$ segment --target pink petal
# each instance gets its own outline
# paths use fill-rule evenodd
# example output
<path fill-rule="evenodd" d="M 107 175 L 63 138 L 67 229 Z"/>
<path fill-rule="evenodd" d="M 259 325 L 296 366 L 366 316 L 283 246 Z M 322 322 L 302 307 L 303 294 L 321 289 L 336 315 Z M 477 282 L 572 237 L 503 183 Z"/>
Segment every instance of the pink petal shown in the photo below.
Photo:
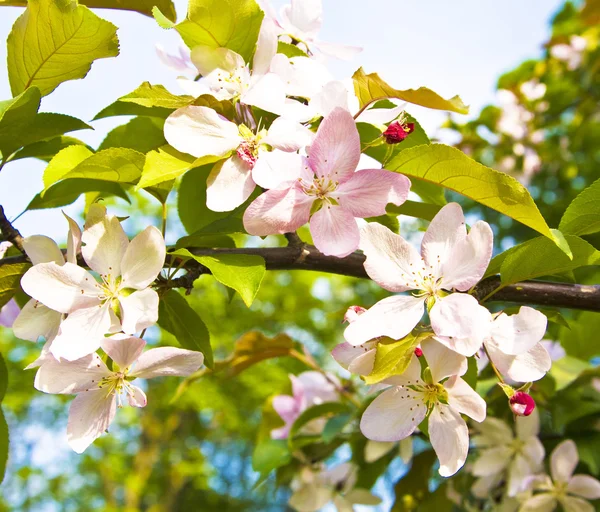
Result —
<path fill-rule="evenodd" d="M 313 215 L 310 220 L 310 228 L 312 237 L 315 245 L 319 251 L 326 255 L 331 255 L 339 257 L 344 257 L 358 249 L 360 238 L 360 233 L 355 218 L 350 212 L 339 206 L 327 204 L 323 204 L 322 208 Z"/>
<path fill-rule="evenodd" d="M 102 341 L 102 348 L 115 363 L 122 369 L 124 369 L 130 366 L 137 360 L 146 344 L 146 342 L 140 338 L 121 335 L 114 335 L 114 336 L 106 338 Z"/>
<path fill-rule="evenodd" d="M 504 375 L 517 382 L 526 382 L 539 380 L 544 377 L 551 367 L 552 361 L 546 349 L 539 343 L 529 350 L 518 355 L 508 355 L 503 352 L 493 343 L 486 343 L 487 349 L 493 362 L 503 376 Z"/>
<path fill-rule="evenodd" d="M 133 370 L 130 374 L 133 377 L 147 379 L 162 376 L 187 376 L 198 370 L 203 365 L 204 357 L 201 352 L 187 350 L 174 347 L 159 347 L 147 351 L 141 354 Z"/>
<path fill-rule="evenodd" d="M 353 360 L 348 367 L 348 371 L 355 374 L 362 375 L 369 375 L 373 370 L 375 361 L 376 353 L 376 349 L 374 348 L 365 352 Z"/>
<path fill-rule="evenodd" d="M 389 202 L 399 206 L 406 201 L 410 187 L 409 179 L 400 174 L 381 169 L 367 169 L 356 172 L 346 181 L 340 184 L 335 193 L 335 197 L 343 208 L 351 212 L 354 217 L 363 218 L 378 216 L 386 214 L 386 206 Z"/>
<path fill-rule="evenodd" d="M 147 398 L 143 390 L 135 385 L 131 385 L 131 390 L 129 391 L 127 396 L 129 405 L 135 407 L 142 408 L 147 405 Z"/>
<path fill-rule="evenodd" d="M 318 129 L 316 137 L 309 151 L 309 163 L 315 174 L 320 177 L 328 177 L 342 183 L 352 177 L 357 167 L 361 155 L 359 134 L 352 116 L 347 110 L 338 107 L 333 110 L 322 122 Z"/>
<path fill-rule="evenodd" d="M 287 395 L 280 395 L 273 397 L 272 403 L 273 408 L 285 423 L 292 423 L 297 418 L 301 411 L 299 402 L 291 396 Z"/>
<path fill-rule="evenodd" d="M 67 435 L 68 443 L 75 452 L 82 453 L 96 439 L 106 431 L 107 431 L 116 413 L 116 401 L 113 394 L 107 395 L 106 390 L 102 389 L 98 390 L 92 390 L 78 394 L 71 404 L 69 415 L 67 430 Z"/>
<path fill-rule="evenodd" d="M 14 299 L 11 299 L 10 301 L 0 308 L 0 326 L 7 327 L 12 327 L 14 323 L 18 317 L 21 311 L 18 305 Z M 37 336 L 35 340 L 32 341 L 37 341 Z"/>
<path fill-rule="evenodd" d="M 250 166 L 236 155 L 234 155 L 228 159 L 218 163 L 212 169 L 207 181 L 207 205 L 209 209 L 217 212 L 232 211 L 246 201 L 253 191 L 255 187 Z"/>
<path fill-rule="evenodd" d="M 417 289 L 421 286 L 420 280 L 416 279 L 415 272 L 423 271 L 423 261 L 413 246 L 387 228 L 377 223 L 371 223 L 361 228 L 361 234 L 360 249 L 364 252 L 366 259 L 364 266 L 367 273 L 377 284 L 390 291 L 398 292 Z"/>
<path fill-rule="evenodd" d="M 84 392 L 88 390 L 97 389 L 101 379 L 107 376 L 111 373 L 100 357 L 95 353 L 93 353 L 71 362 L 65 361 L 60 362 L 53 357 L 46 358 L 39 368 L 36 374 L 34 384 L 35 388 L 46 393 L 59 394 L 70 394 Z"/>
<path fill-rule="evenodd" d="M 119 295 L 119 303 L 121 307 L 122 316 L 121 321 L 122 330 L 128 334 L 133 334 L 141 331 L 155 324 L 158 319 L 158 310 L 159 298 L 157 292 L 149 287 L 145 289 L 136 291 L 128 296 Z"/>
<path fill-rule="evenodd" d="M 360 345 L 368 341 L 381 336 L 388 336 L 396 340 L 402 338 L 412 331 L 423 316 L 424 308 L 424 298 L 419 298 L 408 295 L 397 295 L 381 300 L 347 327 L 344 333 L 345 340 L 352 345 Z"/>
<path fill-rule="evenodd" d="M 270 190 L 260 196 L 252 202 L 246 210 L 243 217 L 245 230 L 252 235 L 263 236 L 271 234 L 281 234 L 294 231 L 308 222 L 313 200 L 303 192 L 300 186 L 295 183 L 290 187 L 282 186 L 282 188 Z"/>
<path fill-rule="evenodd" d="M 545 315 L 534 309 L 526 306 L 522 306 L 517 314 L 512 315 L 500 314 L 494 321 L 492 325 L 492 332 L 491 336 L 495 345 L 506 354 L 515 355 L 526 352 L 535 346 L 544 336 L 547 325 L 547 319 Z"/>
<path fill-rule="evenodd" d="M 486 416 L 486 403 L 480 395 L 474 390 L 462 379 L 456 375 L 449 378 L 443 385 L 448 393 L 448 405 L 460 413 L 465 414 L 478 422 L 482 422 Z"/>

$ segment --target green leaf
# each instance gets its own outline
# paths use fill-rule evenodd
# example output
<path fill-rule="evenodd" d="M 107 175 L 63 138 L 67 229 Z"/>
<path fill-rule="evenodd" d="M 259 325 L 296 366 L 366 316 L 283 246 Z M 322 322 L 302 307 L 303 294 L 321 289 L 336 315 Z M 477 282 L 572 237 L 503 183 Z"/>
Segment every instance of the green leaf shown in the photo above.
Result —
<path fill-rule="evenodd" d="M 494 170 L 476 162 L 457 149 L 439 144 L 430 144 L 416 147 L 403 151 L 396 157 L 386 164 L 386 169 L 404 174 L 411 178 L 442 186 L 459 193 L 512 218 L 554 240 L 553 235 L 526 188 L 511 176 Z"/>
<path fill-rule="evenodd" d="M 429 486 L 433 465 L 437 459 L 434 451 L 428 450 L 417 455 L 413 458 L 410 471 L 397 482 L 394 488 L 395 496 L 395 501 L 392 512 L 407 512 L 419 510 L 419 503 L 429 495 Z"/>
<path fill-rule="evenodd" d="M 387 206 L 386 211 L 391 214 L 400 215 L 404 215 L 431 221 L 442 207 L 440 205 L 434 204 L 422 203 L 408 200 L 400 206 L 398 206 L 391 204 Z"/>
<path fill-rule="evenodd" d="M 306 52 L 302 51 L 298 46 L 280 41 L 278 43 L 277 52 L 286 56 L 289 58 L 298 57 L 307 57 Z"/>
<path fill-rule="evenodd" d="M 124 183 L 134 183 L 140 178 L 144 166 L 145 156 L 137 151 L 125 148 L 111 148 L 92 154 L 83 146 L 70 146 L 58 154 L 51 161 L 45 171 L 43 179 L 46 190 L 53 184 L 62 180 L 74 178 L 84 178 Z M 87 151 L 89 156 L 85 157 Z"/>
<path fill-rule="evenodd" d="M 322 435 L 323 442 L 327 444 L 334 440 L 343 430 L 345 426 L 349 423 L 352 418 L 351 414 L 343 414 L 332 417 L 328 420 L 323 430 Z"/>
<path fill-rule="evenodd" d="M 390 99 L 394 98 L 411 103 L 433 109 L 444 110 L 465 114 L 469 113 L 469 108 L 462 101 L 460 97 L 456 96 L 447 100 L 443 98 L 436 93 L 425 87 L 420 87 L 419 89 L 399 90 L 393 88 L 385 82 L 375 73 L 367 75 L 361 67 L 353 74 L 354 89 L 357 96 L 362 107 L 374 101 L 384 99 Z"/>
<path fill-rule="evenodd" d="M 8 386 L 8 370 L 5 362 L 3 358 L 2 354 L 0 354 L 0 402 L 1 404 L 7 392 Z"/>
<path fill-rule="evenodd" d="M 198 167 L 221 160 L 224 157 L 210 156 L 197 159 L 189 155 L 179 152 L 167 144 L 155 150 L 151 151 L 147 154 L 142 175 L 136 188 L 143 188 L 159 184 L 166 181 L 174 180 L 188 171 L 193 168 Z"/>
<path fill-rule="evenodd" d="M 312 420 L 323 417 L 329 417 L 350 412 L 349 406 L 341 402 L 326 402 L 321 404 L 313 406 L 305 410 L 294 422 L 289 432 L 288 441 L 290 446 L 294 447 L 294 437 L 299 434 L 301 429 Z"/>
<path fill-rule="evenodd" d="M 194 102 L 194 97 L 186 95 L 179 96 L 171 94 L 163 85 L 152 85 L 148 82 L 143 82 L 137 89 L 121 98 L 117 101 L 134 103 L 147 108 L 154 107 L 159 107 L 175 109 L 187 106 Z"/>
<path fill-rule="evenodd" d="M 75 178 L 63 181 L 57 183 L 48 188 L 43 195 L 37 194 L 27 206 L 27 210 L 35 210 L 62 207 L 71 204 L 77 200 L 82 194 L 90 192 L 101 192 L 103 197 L 115 196 L 121 198 L 130 203 L 128 196 L 121 185 L 113 182 L 90 179 Z"/>
<path fill-rule="evenodd" d="M 477 361 L 475 357 L 468 357 L 468 365 L 467 372 L 461 377 L 472 389 L 476 389 L 478 380 L 478 372 Z"/>
<path fill-rule="evenodd" d="M 234 239 L 227 235 L 209 235 L 200 234 L 196 235 L 191 235 L 180 238 L 176 243 L 176 248 L 202 247 L 219 248 L 235 248 L 236 246 Z"/>
<path fill-rule="evenodd" d="M 600 178 L 581 192 L 570 204 L 566 210 L 559 224 L 559 229 L 565 234 L 580 235 L 587 235 L 600 232 Z"/>
<path fill-rule="evenodd" d="M 267 475 L 274 470 L 289 463 L 292 458 L 287 442 L 285 440 L 271 439 L 265 439 L 257 444 L 252 455 L 252 468 L 263 476 Z"/>
<path fill-rule="evenodd" d="M 423 340 L 419 337 L 410 334 L 398 341 L 387 338 L 377 344 L 375 360 L 373 370 L 369 375 L 364 377 L 365 383 L 369 385 L 377 383 L 392 375 L 398 375 L 403 373 L 410 363 L 415 347 Z"/>
<path fill-rule="evenodd" d="M 591 341 L 590 333 L 600 332 L 600 313 L 588 311 L 584 311 L 579 314 L 576 320 L 570 322 L 570 329 L 564 328 L 559 331 L 559 339 L 567 354 L 578 358 L 585 361 L 600 355 L 600 345 Z"/>
<path fill-rule="evenodd" d="M 135 117 L 125 124 L 118 126 L 109 132 L 99 147 L 98 151 L 114 147 L 120 147 L 132 149 L 141 153 L 146 153 L 159 147 L 166 144 L 163 132 L 163 127 L 164 123 L 162 119 L 150 117 Z"/>
<path fill-rule="evenodd" d="M 10 154 L 10 148 L 13 144 L 7 144 L 3 141 L 10 141 L 12 136 L 13 132 L 21 133 L 28 126 L 32 123 L 40 106 L 41 98 L 40 91 L 36 87 L 32 87 L 13 99 L 0 102 L 0 157 L 5 160 Z"/>
<path fill-rule="evenodd" d="M 556 391 L 563 389 L 578 378 L 584 371 L 592 368 L 592 364 L 568 355 L 558 360 L 553 362 L 549 373 L 554 379 L 556 383 Z"/>
<path fill-rule="evenodd" d="M 85 6 L 77 5 L 76 0 L 29 0 L 26 11 L 17 19 L 8 38 L 7 58 L 10 85 L 13 95 L 19 94 L 31 86 L 38 86 L 42 95 L 47 95 L 64 81 L 83 78 L 89 71 L 94 60 L 118 55 L 119 51 L 115 25 L 97 16 Z"/>
<path fill-rule="evenodd" d="M 217 281 L 238 292 L 246 305 L 250 307 L 257 294 L 266 271 L 264 259 L 260 256 L 256 255 L 238 254 L 223 254 L 208 256 L 198 256 L 194 255 L 185 249 L 179 249 L 169 254 L 176 256 L 193 259 L 208 268 Z"/>
<path fill-rule="evenodd" d="M 67 147 L 75 145 L 79 145 L 86 146 L 91 152 L 91 148 L 82 141 L 73 137 L 65 136 L 59 136 L 51 139 L 33 143 L 26 146 L 17 152 L 11 157 L 11 161 L 28 158 L 36 158 L 48 162 L 59 152 Z"/>
<path fill-rule="evenodd" d="M 29 263 L 21 263 L 17 264 L 0 265 L 0 308 L 6 304 L 20 289 L 20 280 L 22 276 L 31 266 Z"/>
<path fill-rule="evenodd" d="M 234 51 L 243 57 L 249 63 L 254 52 L 264 14 L 255 0 L 190 0 L 186 19 L 175 27 L 188 47 L 193 48 L 199 45 L 208 46 L 214 48 L 225 47 Z"/>
<path fill-rule="evenodd" d="M 166 119 L 174 110 L 162 107 L 153 107 L 149 108 L 130 102 L 122 102 L 118 100 L 106 107 L 95 116 L 92 120 L 97 120 L 110 117 L 121 116 L 140 116 L 155 117 L 163 119 Z"/>
<path fill-rule="evenodd" d="M 169 29 L 174 28 L 176 19 L 176 17 L 169 18 L 165 16 L 161 10 L 155 5 L 152 9 L 152 14 L 157 23 L 161 28 L 165 29 Z"/>
<path fill-rule="evenodd" d="M 164 329 L 174 335 L 181 346 L 186 349 L 204 353 L 205 363 L 208 368 L 212 369 L 214 364 L 212 349 L 210 343 L 210 336 L 205 324 L 197 313 L 189 305 L 185 298 L 180 294 L 174 290 L 170 290 L 161 296 L 159 306 L 159 317 L 158 324 Z"/>
<path fill-rule="evenodd" d="M 5 418 L 1 406 L 0 408 L 0 484 L 3 482 L 5 475 L 8 458 L 9 450 L 9 436 L 8 425 Z"/>
<path fill-rule="evenodd" d="M 573 254 L 572 260 L 550 240 L 544 237 L 538 237 L 518 245 L 500 254 L 491 260 L 486 276 L 500 273 L 502 285 L 506 285 L 529 279 L 558 274 L 584 266 L 600 264 L 600 252 L 587 242 L 580 238 L 572 235 L 567 235 L 565 238 Z"/>
<path fill-rule="evenodd" d="M 167 182 L 163 182 L 155 186 L 148 187 L 144 189 L 154 197 L 162 204 L 166 204 L 168 197 L 174 186 L 175 182 L 176 181 L 172 180 Z"/>

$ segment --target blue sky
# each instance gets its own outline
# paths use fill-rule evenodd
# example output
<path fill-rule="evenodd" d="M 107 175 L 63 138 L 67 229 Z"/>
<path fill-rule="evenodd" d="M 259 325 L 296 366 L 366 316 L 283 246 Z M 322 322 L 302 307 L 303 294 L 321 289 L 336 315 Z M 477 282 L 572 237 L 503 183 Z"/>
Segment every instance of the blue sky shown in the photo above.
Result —
<path fill-rule="evenodd" d="M 364 50 L 353 62 L 330 61 L 330 67 L 338 79 L 348 77 L 361 65 L 368 72 L 377 72 L 392 85 L 402 89 L 426 86 L 447 97 L 459 94 L 475 114 L 484 105 L 493 101 L 497 76 L 527 58 L 539 56 L 548 34 L 550 17 L 563 2 L 559 0 L 506 0 L 502 2 L 462 0 L 324 0 L 324 23 L 321 40 L 362 46 Z M 121 53 L 118 58 L 96 61 L 86 79 L 64 83 L 43 101 L 41 110 L 70 114 L 89 122 L 104 106 L 134 89 L 142 82 L 161 83 L 177 92 L 173 72 L 161 65 L 154 51 L 154 44 L 158 42 L 171 49 L 176 49 L 178 38 L 174 32 L 161 30 L 153 20 L 134 13 L 98 10 L 99 14 L 119 27 Z M 42 187 L 41 178 L 45 163 L 27 159 L 7 165 L 0 173 L 0 201 L 10 218 L 16 216 Z M 67 226 L 58 209 L 25 213 L 15 224 L 26 236 L 41 232 L 63 241 Z M 96 147 L 109 129 L 125 121 L 125 117 L 93 122 L 94 130 L 73 134 Z M 409 109 L 431 134 L 444 119 L 445 113 L 418 108 Z M 10 7 L 1 7 L 0 36 L 4 42 L 12 25 L 23 9 Z M 0 100 L 11 96 L 5 68 L 0 70 Z M 176 0 L 179 19 L 185 15 L 186 1 Z M 64 210 L 76 216 L 83 209 L 79 202 Z M 6 62 L 6 47 L 0 47 L 0 61 Z M 288 2 L 284 0 L 271 0 L 276 8 Z"/>

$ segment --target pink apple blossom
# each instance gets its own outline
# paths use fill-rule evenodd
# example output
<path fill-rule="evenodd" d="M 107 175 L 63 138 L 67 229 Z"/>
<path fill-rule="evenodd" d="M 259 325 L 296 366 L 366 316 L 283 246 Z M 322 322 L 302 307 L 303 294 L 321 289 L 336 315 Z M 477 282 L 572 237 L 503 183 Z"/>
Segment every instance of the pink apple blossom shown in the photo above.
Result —
<path fill-rule="evenodd" d="M 97 438 L 108 429 L 115 415 L 117 407 L 123 407 L 123 394 L 132 407 L 146 407 L 147 400 L 144 391 L 129 381 L 138 378 L 147 379 L 163 376 L 186 376 L 198 370 L 203 363 L 203 353 L 170 347 L 153 348 L 142 353 L 146 344 L 144 340 L 123 335 L 116 335 L 103 340 L 102 348 L 113 361 L 112 370 L 108 368 L 102 359 L 95 353 L 73 361 L 58 361 L 51 357 L 43 362 L 36 374 L 34 385 L 40 391 L 56 394 L 76 394 L 70 408 L 67 432 L 68 443 L 77 453 L 81 453 Z"/>
<path fill-rule="evenodd" d="M 253 201 L 244 214 L 244 226 L 248 233 L 255 235 L 281 234 L 294 231 L 309 221 L 312 236 L 316 247 L 325 254 L 343 257 L 357 249 L 360 237 L 356 218 L 366 218 L 385 214 L 385 208 L 389 201 L 399 206 L 407 199 L 410 181 L 403 175 L 380 169 L 367 169 L 356 171 L 361 153 L 359 135 L 353 118 L 345 109 L 337 108 L 321 123 L 314 141 L 308 150 L 308 159 L 295 155 L 295 162 L 290 162 L 287 173 L 295 175 L 295 180 L 287 181 L 263 194 Z M 261 185 L 265 177 L 256 180 Z M 272 171 L 285 172 L 279 168 Z"/>
<path fill-rule="evenodd" d="M 7 327 L 11 327 L 21 311 L 18 305 L 14 299 L 12 299 L 1 308 L 0 309 L 0 326 Z"/>
<path fill-rule="evenodd" d="M 365 270 L 374 281 L 387 290 L 395 292 L 419 290 L 416 295 L 395 295 L 381 300 L 346 328 L 344 335 L 349 344 L 358 345 L 379 336 L 387 336 L 398 340 L 410 333 L 420 320 L 427 304 L 433 331 L 439 336 L 473 340 L 474 347 L 468 347 L 463 351 L 453 348 L 464 355 L 473 355 L 481 345 L 489 320 L 489 312 L 479 304 L 473 296 L 465 293 L 446 293 L 453 290 L 465 292 L 477 283 L 484 274 L 491 257 L 493 241 L 493 236 L 490 226 L 482 221 L 475 223 L 468 235 L 461 207 L 455 203 L 450 203 L 442 208 L 431 222 L 423 238 L 420 255 L 405 239 L 379 224 L 372 223 L 362 228 L 361 233 L 360 247 L 366 255 Z"/>
<path fill-rule="evenodd" d="M 390 377 L 385 382 L 393 386 L 379 395 L 366 409 L 361 419 L 360 426 L 362 432 L 367 438 L 379 441 L 397 441 L 409 437 L 428 415 L 428 426 L 430 441 L 440 461 L 439 473 L 443 476 L 451 476 L 462 467 L 467 457 L 469 442 L 468 428 L 461 414 L 465 414 L 478 422 L 484 421 L 486 414 L 486 403 L 460 376 L 467 371 L 467 362 L 465 357 L 454 352 L 430 339 L 423 342 L 422 349 L 429 366 L 429 375 L 421 376 L 421 366 L 416 355 L 413 355 L 407 370 L 401 375 Z"/>

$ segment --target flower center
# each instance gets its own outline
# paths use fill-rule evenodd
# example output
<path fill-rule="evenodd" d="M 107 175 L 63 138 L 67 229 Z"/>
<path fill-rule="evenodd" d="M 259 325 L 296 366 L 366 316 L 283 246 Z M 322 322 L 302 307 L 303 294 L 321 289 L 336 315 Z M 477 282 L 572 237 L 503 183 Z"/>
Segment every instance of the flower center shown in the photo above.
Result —
<path fill-rule="evenodd" d="M 337 188 L 339 184 L 339 181 L 334 181 L 327 177 L 323 177 L 319 178 L 315 177 L 312 182 L 304 182 L 301 178 L 300 181 L 306 195 L 313 196 L 317 199 L 325 200 L 331 203 L 331 195 Z"/>
<path fill-rule="evenodd" d="M 246 140 L 240 144 L 236 151 L 239 158 L 245 162 L 252 168 L 253 168 L 257 160 L 259 144 L 257 140 Z"/>
<path fill-rule="evenodd" d="M 217 73 L 217 78 L 215 87 L 211 87 L 217 91 L 224 90 L 230 93 L 235 93 L 240 94 L 246 90 L 248 86 L 246 79 L 245 81 L 246 67 L 239 67 L 230 72 L 223 70 L 219 70 Z"/>
<path fill-rule="evenodd" d="M 134 396 L 134 389 L 127 379 L 127 375 L 129 371 L 129 368 L 124 368 L 123 370 L 115 371 L 100 380 L 98 387 L 101 389 L 106 388 L 107 396 L 116 395 L 117 405 L 120 409 L 123 405 L 123 395 Z"/>

